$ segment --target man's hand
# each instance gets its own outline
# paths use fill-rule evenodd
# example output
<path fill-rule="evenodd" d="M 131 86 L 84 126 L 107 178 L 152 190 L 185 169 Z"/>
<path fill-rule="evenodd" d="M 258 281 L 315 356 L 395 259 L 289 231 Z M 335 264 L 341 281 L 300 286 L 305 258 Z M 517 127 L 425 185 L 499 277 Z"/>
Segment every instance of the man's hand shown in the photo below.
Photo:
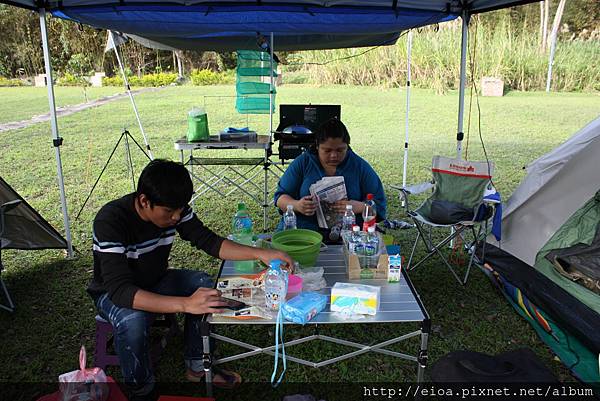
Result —
<path fill-rule="evenodd" d="M 215 289 L 203 288 L 198 288 L 194 293 L 185 299 L 184 308 L 185 308 L 184 313 L 196 314 L 219 313 L 223 312 L 222 307 L 228 305 L 221 300 L 221 292 Z"/>
<path fill-rule="evenodd" d="M 292 267 L 294 263 L 293 259 L 286 253 L 278 250 L 270 249 L 263 249 L 257 248 L 258 253 L 257 254 L 257 258 L 259 259 L 268 266 L 270 265 L 270 261 L 274 259 L 279 259 L 285 263 L 290 267 Z"/>
<path fill-rule="evenodd" d="M 316 210 L 317 204 L 313 197 L 309 195 L 303 197 L 295 203 L 294 208 L 295 211 L 307 216 L 311 216 L 315 214 Z"/>

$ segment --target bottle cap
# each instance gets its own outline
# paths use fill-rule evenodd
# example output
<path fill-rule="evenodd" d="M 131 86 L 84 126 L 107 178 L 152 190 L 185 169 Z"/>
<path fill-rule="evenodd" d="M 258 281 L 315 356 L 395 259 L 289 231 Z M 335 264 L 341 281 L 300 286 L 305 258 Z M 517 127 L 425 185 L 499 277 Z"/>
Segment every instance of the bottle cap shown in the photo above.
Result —
<path fill-rule="evenodd" d="M 353 225 L 352 227 L 352 231 L 357 232 L 360 230 L 359 226 L 357 225 Z"/>
<path fill-rule="evenodd" d="M 243 210 L 247 209 L 246 208 L 246 207 L 245 203 L 241 202 L 239 203 L 238 204 L 238 209 L 237 209 L 238 211 Z"/>
<path fill-rule="evenodd" d="M 369 193 L 368 195 L 367 193 L 367 200 L 373 200 L 374 198 L 373 194 Z"/>
<path fill-rule="evenodd" d="M 369 226 L 367 230 L 368 230 L 368 233 L 374 233 L 375 231 L 375 227 L 373 226 Z"/>
<path fill-rule="evenodd" d="M 292 204 L 288 204 L 287 206 L 287 210 L 292 210 L 293 212 L 293 205 Z"/>
<path fill-rule="evenodd" d="M 270 268 L 277 270 L 279 270 L 282 262 L 280 259 L 272 259 L 270 262 Z"/>
<path fill-rule="evenodd" d="M 350 204 L 346 204 L 346 210 L 352 210 L 352 205 Z"/>

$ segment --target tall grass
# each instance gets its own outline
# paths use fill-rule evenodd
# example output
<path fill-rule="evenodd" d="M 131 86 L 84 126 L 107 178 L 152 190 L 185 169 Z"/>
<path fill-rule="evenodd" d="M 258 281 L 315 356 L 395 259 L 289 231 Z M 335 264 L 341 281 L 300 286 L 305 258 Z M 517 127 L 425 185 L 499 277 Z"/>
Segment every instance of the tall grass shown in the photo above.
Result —
<path fill-rule="evenodd" d="M 474 54 L 474 70 L 468 74 L 478 82 L 484 75 L 502 78 L 506 88 L 518 90 L 541 90 L 545 88 L 549 54 L 540 51 L 538 34 L 530 27 L 513 27 L 509 19 L 501 20 L 493 25 L 473 19 L 469 34 L 469 55 Z M 404 85 L 406 81 L 406 37 L 401 37 L 395 45 L 380 47 L 365 53 L 366 48 L 302 52 L 291 56 L 288 70 L 307 76 L 310 83 L 321 84 L 345 84 L 393 87 Z M 440 92 L 458 87 L 459 78 L 461 26 L 459 20 L 441 25 L 437 28 L 428 27 L 414 31 L 412 54 L 412 84 L 418 87 L 432 88 Z M 552 89 L 562 91 L 600 91 L 600 40 L 559 40 L 556 51 L 553 72 Z"/>

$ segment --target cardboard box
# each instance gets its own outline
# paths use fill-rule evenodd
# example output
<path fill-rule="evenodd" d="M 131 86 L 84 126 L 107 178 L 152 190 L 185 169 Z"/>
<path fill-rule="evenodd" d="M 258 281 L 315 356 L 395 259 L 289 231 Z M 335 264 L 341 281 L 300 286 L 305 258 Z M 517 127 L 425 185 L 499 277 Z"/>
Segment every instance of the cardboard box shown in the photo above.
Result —
<path fill-rule="evenodd" d="M 344 258 L 346 266 L 346 269 L 349 279 L 353 280 L 362 279 L 387 279 L 389 270 L 388 257 L 385 245 L 382 237 L 380 233 L 376 233 L 380 236 L 380 247 L 378 254 L 377 268 L 361 268 L 358 256 L 349 252 L 348 249 L 347 244 L 344 244 Z"/>
<path fill-rule="evenodd" d="M 380 299 L 380 287 L 367 285 L 337 282 L 332 288 L 331 293 L 331 311 L 352 314 L 362 314 L 375 315 L 379 309 Z"/>
<path fill-rule="evenodd" d="M 481 92 L 482 96 L 486 96 L 499 97 L 503 96 L 503 82 L 501 79 L 493 77 L 483 77 L 481 81 Z"/>

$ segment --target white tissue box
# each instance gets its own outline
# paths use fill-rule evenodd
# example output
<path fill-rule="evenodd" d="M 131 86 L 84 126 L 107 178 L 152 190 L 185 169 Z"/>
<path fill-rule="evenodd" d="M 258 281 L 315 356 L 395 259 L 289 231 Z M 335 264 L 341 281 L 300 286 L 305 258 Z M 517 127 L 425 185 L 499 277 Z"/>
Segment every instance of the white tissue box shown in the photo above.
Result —
<path fill-rule="evenodd" d="M 380 297 L 380 287 L 375 286 L 337 282 L 332 288 L 331 293 L 331 312 L 337 312 L 375 315 L 379 309 Z"/>

